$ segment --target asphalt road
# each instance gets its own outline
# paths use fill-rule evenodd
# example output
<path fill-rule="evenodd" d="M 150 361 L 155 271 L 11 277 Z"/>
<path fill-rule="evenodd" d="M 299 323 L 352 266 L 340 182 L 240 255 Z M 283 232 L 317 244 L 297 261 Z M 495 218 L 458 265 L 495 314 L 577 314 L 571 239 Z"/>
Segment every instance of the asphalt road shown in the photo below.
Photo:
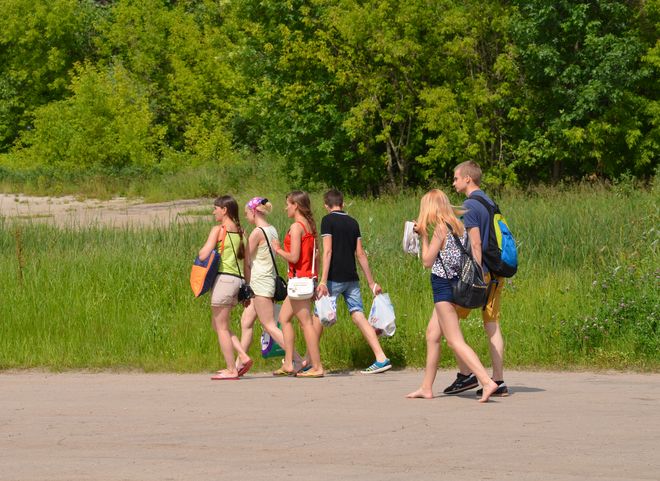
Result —
<path fill-rule="evenodd" d="M 0 372 L 0 481 L 62 480 L 269 480 L 646 480 L 660 480 L 660 374 L 598 373 L 508 372 L 506 380 L 513 394 L 479 405 L 472 391 L 455 397 L 439 396 L 431 400 L 403 398 L 420 384 L 422 372 L 406 370 L 367 376 L 356 373 L 333 374 L 321 379 L 274 378 L 266 373 L 250 373 L 239 381 L 210 381 L 209 374 L 177 374 Z M 441 371 L 435 386 L 437 394 L 453 379 L 454 372 Z"/>

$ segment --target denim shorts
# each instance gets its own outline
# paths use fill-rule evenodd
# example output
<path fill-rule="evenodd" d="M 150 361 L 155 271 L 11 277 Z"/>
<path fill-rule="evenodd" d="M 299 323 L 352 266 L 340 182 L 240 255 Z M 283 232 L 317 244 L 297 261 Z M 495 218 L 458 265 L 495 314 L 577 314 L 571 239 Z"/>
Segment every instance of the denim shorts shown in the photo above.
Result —
<path fill-rule="evenodd" d="M 432 287 L 434 303 L 443 302 L 449 302 L 453 303 L 454 299 L 452 289 L 452 285 L 456 283 L 459 277 L 455 277 L 451 279 L 447 279 L 436 275 L 431 273 L 431 287 Z"/>
<path fill-rule="evenodd" d="M 343 296 L 348 308 L 350 314 L 357 311 L 364 312 L 364 308 L 362 302 L 359 281 L 338 282 L 334 281 L 328 281 L 327 286 L 330 296 L 336 298 L 341 294 Z"/>

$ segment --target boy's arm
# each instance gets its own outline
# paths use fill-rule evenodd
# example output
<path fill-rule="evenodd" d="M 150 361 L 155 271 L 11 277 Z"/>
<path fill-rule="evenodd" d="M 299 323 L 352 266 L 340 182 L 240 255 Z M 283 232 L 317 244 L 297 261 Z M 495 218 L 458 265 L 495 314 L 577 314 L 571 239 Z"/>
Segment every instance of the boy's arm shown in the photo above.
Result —
<path fill-rule="evenodd" d="M 469 239 L 471 246 L 472 255 L 479 266 L 482 266 L 482 246 L 479 227 L 472 227 L 467 229 Z"/>
<path fill-rule="evenodd" d="M 357 260 L 361 268 L 364 273 L 369 286 L 372 291 L 375 295 L 382 293 L 382 288 L 374 280 L 371 273 L 366 253 L 363 248 L 361 238 L 358 238 L 355 252 Z"/>
<path fill-rule="evenodd" d="M 323 245 L 323 266 L 322 271 L 317 289 L 319 297 L 330 294 L 327 288 L 327 282 L 329 273 L 329 269 L 332 253 L 332 235 L 326 235 L 322 237 Z"/>

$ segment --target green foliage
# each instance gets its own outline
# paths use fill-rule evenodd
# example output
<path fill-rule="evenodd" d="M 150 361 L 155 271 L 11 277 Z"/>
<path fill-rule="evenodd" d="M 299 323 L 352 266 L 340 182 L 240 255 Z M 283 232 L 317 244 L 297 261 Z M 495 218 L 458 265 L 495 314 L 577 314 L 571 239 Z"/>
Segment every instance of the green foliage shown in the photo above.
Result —
<path fill-rule="evenodd" d="M 45 1 L 3 0 L 0 25 L 0 163 L 15 174 L 57 167 L 56 177 L 124 171 L 158 175 L 201 166 L 213 169 L 241 157 L 244 150 L 281 159 L 281 172 L 290 186 L 314 189 L 331 184 L 351 193 L 371 194 L 447 181 L 456 163 L 472 158 L 483 166 L 489 185 L 500 187 L 591 176 L 615 179 L 627 172 L 641 179 L 652 176 L 660 158 L 660 9 L 658 0 L 624 2 L 616 0 L 546 2 L 541 0 L 520 2 L 352 0 L 244 0 L 240 1 L 190 0 Z"/>
<path fill-rule="evenodd" d="M 654 359 L 660 350 L 660 313 L 658 309 L 658 291 L 660 287 L 660 271 L 654 271 L 650 265 L 638 266 L 633 265 L 623 266 L 619 265 L 601 274 L 592 282 L 591 292 L 599 303 L 595 313 L 572 320 L 561 320 L 561 331 L 563 344 L 567 350 L 578 350 L 588 354 L 601 351 L 613 344 L 623 344 L 641 359 Z M 658 232 L 651 229 L 651 233 L 655 232 L 655 242 L 657 246 Z"/>
<path fill-rule="evenodd" d="M 175 225 L 116 229 L 96 226 L 55 228 L 34 221 L 0 219 L 0 368 L 139 368 L 147 370 L 195 371 L 214 369 L 222 363 L 216 339 L 209 322 L 208 298 L 193 300 L 188 283 L 190 263 L 209 232 L 211 201 L 205 219 L 198 210 L 195 221 L 182 218 Z M 657 192 L 636 189 L 629 191 L 589 187 L 575 187 L 506 193 L 498 199 L 520 244 L 520 270 L 504 289 L 501 324 L 507 347 L 506 367 L 658 369 L 660 365 L 658 321 L 658 225 Z M 416 257 L 402 253 L 398 225 L 416 216 L 422 192 L 409 191 L 376 199 L 346 199 L 347 211 L 360 222 L 363 241 L 375 279 L 391 296 L 397 316 L 397 334 L 391 339 L 382 339 L 383 348 L 397 367 L 425 365 L 424 333 L 433 307 L 428 273 Z M 341 302 L 337 324 L 325 332 L 321 343 L 323 363 L 330 369 L 360 369 L 372 361 L 372 353 Z M 243 188 L 237 198 L 241 204 L 257 193 L 269 197 L 275 207 L 270 219 L 282 236 L 290 222 L 283 210 L 284 197 L 281 192 L 260 190 Z M 485 363 L 489 359 L 488 346 L 478 311 L 460 324 L 466 339 Z M 280 360 L 260 360 L 257 341 L 250 347 L 258 370 L 274 369 Z M 312 204 L 317 222 L 323 214 L 321 195 L 313 194 Z M 455 361 L 445 345 L 441 366 L 455 366 Z M 239 332 L 240 307 L 232 312 L 232 328 Z M 363 300 L 368 309 L 372 299 L 367 286 L 362 285 Z M 303 350 L 302 334 L 298 333 L 299 348 Z"/>
<path fill-rule="evenodd" d="M 60 100 L 66 93 L 67 86 L 71 80 L 69 72 L 74 63 L 93 56 L 92 40 L 94 33 L 94 21 L 104 13 L 92 0 L 3 0 L 0 4 L 2 12 L 0 16 L 0 152 L 6 152 L 20 132 L 32 127 L 32 115 L 35 109 L 50 102 Z"/>
<path fill-rule="evenodd" d="M 578 2 L 562 1 L 551 3 L 540 0 L 521 2 L 514 18 L 512 31 L 525 79 L 526 105 L 530 115 L 526 123 L 526 134 L 522 137 L 516 153 L 516 165 L 529 177 L 556 180 L 567 174 L 573 176 L 596 173 L 614 177 L 627 169 L 635 173 L 650 174 L 658 156 L 657 135 L 649 129 L 654 113 L 649 103 L 658 92 L 657 71 L 641 61 L 648 45 L 636 26 L 639 5 L 635 2 L 622 2 L 614 0 L 601 0 L 593 2 Z M 651 119 L 639 112 L 650 108 Z"/>
<path fill-rule="evenodd" d="M 21 138 L 20 147 L 11 159 L 24 169 L 45 164 L 61 171 L 74 173 L 95 171 L 106 172 L 119 171 L 127 167 L 150 168 L 158 162 L 158 151 L 163 131 L 153 126 L 153 117 L 149 107 L 149 100 L 129 72 L 120 65 L 106 71 L 100 71 L 94 66 L 87 64 L 76 67 L 71 86 L 73 95 L 67 99 L 50 103 L 36 110 L 34 117 L 34 129 L 24 132 Z"/>

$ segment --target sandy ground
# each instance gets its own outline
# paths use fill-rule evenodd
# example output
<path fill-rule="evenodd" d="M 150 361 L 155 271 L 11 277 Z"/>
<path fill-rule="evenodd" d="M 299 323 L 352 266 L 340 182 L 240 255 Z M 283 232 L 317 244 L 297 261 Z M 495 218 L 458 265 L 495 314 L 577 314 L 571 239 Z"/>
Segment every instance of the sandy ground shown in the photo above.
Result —
<path fill-rule="evenodd" d="M 441 396 L 431 400 L 407 400 L 403 395 L 419 386 L 421 371 L 392 371 L 379 375 L 337 374 L 321 379 L 274 378 L 268 374 L 250 373 L 240 381 L 209 381 L 209 375 L 17 372 L 0 374 L 0 480 L 10 480 L 384 480 L 656 480 L 660 478 L 660 374 L 623 374 L 508 372 L 507 380 L 513 395 L 482 405 L 475 400 L 474 391 L 453 397 Z M 435 388 L 438 392 L 453 378 L 454 372 L 441 371 Z"/>
<path fill-rule="evenodd" d="M 191 219 L 184 213 L 207 208 L 210 219 L 212 210 L 211 203 L 208 199 L 179 200 L 170 202 L 146 204 L 138 200 L 129 200 L 125 198 L 116 198 L 108 201 L 92 200 L 77 200 L 74 196 L 54 197 L 41 197 L 27 196 L 20 194 L 0 194 L 0 217 L 30 221 L 47 222 L 62 226 L 84 226 L 92 224 L 115 226 L 136 226 L 165 224 L 176 221 Z"/>

